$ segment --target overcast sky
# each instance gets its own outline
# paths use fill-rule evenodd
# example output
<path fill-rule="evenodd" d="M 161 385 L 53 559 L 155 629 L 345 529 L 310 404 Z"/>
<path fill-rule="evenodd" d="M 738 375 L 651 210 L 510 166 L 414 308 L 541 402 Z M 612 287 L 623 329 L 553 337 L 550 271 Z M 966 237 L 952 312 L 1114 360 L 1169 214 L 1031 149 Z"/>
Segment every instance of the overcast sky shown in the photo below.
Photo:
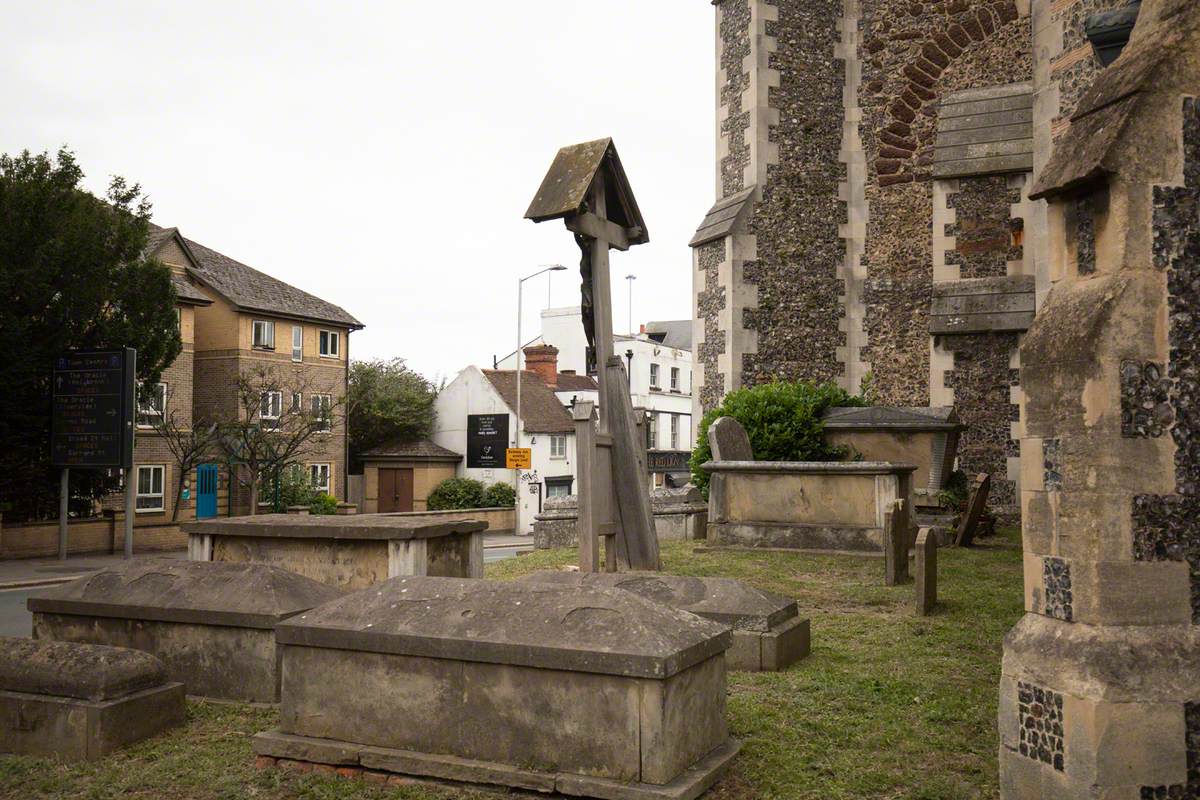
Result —
<path fill-rule="evenodd" d="M 560 221 L 536 225 L 521 218 L 558 146 L 612 135 L 651 233 L 650 243 L 612 257 L 616 331 L 627 329 L 627 274 L 635 273 L 633 322 L 690 317 L 690 236 L 714 199 L 713 8 L 701 0 L 465 0 L 449 2 L 44 2 L 0 2 L 5 22 L 0 32 L 1 151 L 73 149 L 97 193 L 114 173 L 141 183 L 153 202 L 155 222 L 346 308 L 367 326 L 350 338 L 352 358 L 401 356 L 426 375 L 451 377 L 468 364 L 486 365 L 515 346 L 516 279 L 554 261 L 571 269 L 553 276 L 552 305 L 578 304 L 578 250 Z M 548 292 L 545 276 L 526 282 L 525 334 L 535 335 Z"/>

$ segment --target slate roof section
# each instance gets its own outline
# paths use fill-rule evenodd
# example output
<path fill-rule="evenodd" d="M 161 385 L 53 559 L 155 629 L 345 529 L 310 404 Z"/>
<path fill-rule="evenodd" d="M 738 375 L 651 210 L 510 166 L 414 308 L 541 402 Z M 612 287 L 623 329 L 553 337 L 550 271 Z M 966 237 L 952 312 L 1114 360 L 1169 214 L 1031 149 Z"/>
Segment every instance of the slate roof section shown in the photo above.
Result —
<path fill-rule="evenodd" d="M 959 91 L 947 95 L 940 103 L 934 154 L 933 175 L 938 179 L 1033 171 L 1033 130 L 1032 126 L 1033 92 L 1031 83 L 1018 83 L 1009 85 Z"/>
<path fill-rule="evenodd" d="M 199 264 L 198 268 L 190 271 L 200 282 L 216 291 L 235 305 L 246 310 L 333 324 L 359 330 L 365 326 L 343 309 L 198 243 L 185 238 L 185 242 Z"/>
<path fill-rule="evenodd" d="M 595 379 L 589 376 L 559 372 L 557 376 L 557 384 L 554 391 L 599 391 L 599 386 Z M 524 402 L 524 395 L 522 399 Z"/>
<path fill-rule="evenodd" d="M 689 243 L 692 248 L 697 247 L 724 237 L 734 232 L 744 220 L 753 206 L 753 197 L 757 187 L 753 185 L 736 194 L 731 195 L 719 201 L 710 209 Z"/>
<path fill-rule="evenodd" d="M 612 139 L 606 138 L 560 148 L 524 217 L 537 223 L 570 216 L 579 212 L 586 203 L 588 192 L 596 179 L 604 179 L 607 219 L 625 229 L 631 246 L 649 242 L 648 232 Z"/>
<path fill-rule="evenodd" d="M 574 431 L 574 423 L 570 414 L 550 388 L 533 372 L 526 370 L 522 372 L 521 395 L 521 416 L 524 433 L 570 433 Z M 516 384 L 514 371 L 481 370 L 510 409 L 516 410 Z"/>
<path fill-rule="evenodd" d="M 433 461 L 449 461 L 458 462 L 464 459 L 462 455 L 426 439 L 415 441 L 398 441 L 382 444 L 369 450 L 362 454 L 363 460 L 378 459 L 399 459 Z"/>
<path fill-rule="evenodd" d="M 651 338 L 661 342 L 664 346 L 688 351 L 692 350 L 692 320 L 682 320 L 654 321 L 645 324 L 645 333 Z"/>

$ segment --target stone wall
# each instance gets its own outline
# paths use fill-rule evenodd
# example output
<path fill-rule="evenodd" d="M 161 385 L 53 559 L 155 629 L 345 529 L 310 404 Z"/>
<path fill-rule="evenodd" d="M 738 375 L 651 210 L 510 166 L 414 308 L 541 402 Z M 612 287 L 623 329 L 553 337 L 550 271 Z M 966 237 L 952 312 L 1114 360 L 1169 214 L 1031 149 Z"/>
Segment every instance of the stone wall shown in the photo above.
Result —
<path fill-rule="evenodd" d="M 696 252 L 697 266 L 703 276 L 703 288 L 697 296 L 697 319 L 703 322 L 703 336 L 698 341 L 697 354 L 698 370 L 703 380 L 698 393 L 701 410 L 706 411 L 718 405 L 726 390 L 724 376 L 720 368 L 719 358 L 726 352 L 726 342 L 721 330 L 720 315 L 726 306 L 726 289 L 719 283 L 719 269 L 726 256 L 726 240 L 722 239 L 701 246 Z M 699 419 L 697 415 L 694 419 L 698 425 Z"/>
<path fill-rule="evenodd" d="M 867 163 L 866 199 L 870 210 L 864 259 L 868 275 L 865 290 L 867 342 L 866 359 L 871 364 L 873 384 L 883 402 L 898 405 L 929 404 L 929 358 L 928 317 L 932 279 L 931 224 L 932 215 L 931 168 L 938 99 L 949 91 L 1029 80 L 1031 74 L 1029 21 L 1011 0 L 993 2 L 880 0 L 864 4 L 861 26 L 864 38 L 863 81 L 858 102 L 863 110 L 862 132 Z"/>
<path fill-rule="evenodd" d="M 847 291 L 840 271 L 845 251 L 838 225 L 847 217 L 838 190 L 844 174 L 838 155 L 842 139 L 844 69 L 834 52 L 841 39 L 839 25 L 843 10 L 843 0 L 777 0 L 777 20 L 766 22 L 765 33 L 777 42 L 767 66 L 778 73 L 778 84 L 768 88 L 768 106 L 772 113 L 768 136 L 778 157 L 768 164 L 760 201 L 755 206 L 750 229 L 755 238 L 757 258 L 745 267 L 745 279 L 758 288 L 758 305 L 734 323 L 758 332 L 758 352 L 743 359 L 742 383 L 752 385 L 778 379 L 840 380 L 846 368 L 838 359 L 838 351 L 847 341 L 840 322 L 845 313 L 841 299 Z"/>

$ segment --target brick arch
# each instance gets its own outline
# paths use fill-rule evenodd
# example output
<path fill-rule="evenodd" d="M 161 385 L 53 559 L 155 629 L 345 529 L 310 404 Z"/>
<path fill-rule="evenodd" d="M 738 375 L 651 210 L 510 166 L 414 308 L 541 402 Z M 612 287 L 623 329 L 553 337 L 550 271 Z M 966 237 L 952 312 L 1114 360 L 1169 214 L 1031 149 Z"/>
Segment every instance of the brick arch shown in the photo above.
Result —
<path fill-rule="evenodd" d="M 995 0 L 972 7 L 966 0 L 953 0 L 947 10 L 951 15 L 944 30 L 936 32 L 914 47 L 912 57 L 900 69 L 905 86 L 885 108 L 886 123 L 879 133 L 879 143 L 874 168 L 878 185 L 882 187 L 928 178 L 929 172 L 918 160 L 924 144 L 915 137 L 913 127 L 919 116 L 936 117 L 937 84 L 944 73 L 957 59 L 974 46 L 985 41 L 1003 26 L 1020 17 L 1015 0 Z"/>

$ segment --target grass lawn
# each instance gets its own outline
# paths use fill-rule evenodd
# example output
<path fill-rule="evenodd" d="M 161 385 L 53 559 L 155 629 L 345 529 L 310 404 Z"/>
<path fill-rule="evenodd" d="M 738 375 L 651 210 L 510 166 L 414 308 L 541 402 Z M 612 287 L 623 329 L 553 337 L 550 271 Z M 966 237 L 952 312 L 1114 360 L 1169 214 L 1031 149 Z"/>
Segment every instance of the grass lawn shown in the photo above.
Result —
<path fill-rule="evenodd" d="M 996 693 L 1003 636 L 1022 614 L 1020 533 L 1010 529 L 970 550 L 950 549 L 939 552 L 941 606 L 933 616 L 919 619 L 911 611 L 913 586 L 883 587 L 883 561 L 871 558 L 770 553 L 693 553 L 691 544 L 677 543 L 663 548 L 666 572 L 689 575 L 729 576 L 795 598 L 812 621 L 813 654 L 784 673 L 729 673 L 728 717 L 732 733 L 745 744 L 729 775 L 707 795 L 714 800 L 885 798 L 939 800 L 997 797 Z M 0 798 L 163 798 L 185 800 L 216 798 L 413 798 L 482 798 L 496 795 L 424 786 L 379 787 L 345 779 L 254 769 L 249 735 L 275 725 L 275 710 L 193 702 L 187 725 L 93 764 L 66 766 L 39 759 L 0 756 Z M 488 576 L 506 580 L 539 569 L 575 562 L 573 549 L 540 552 L 488 566 Z"/>

